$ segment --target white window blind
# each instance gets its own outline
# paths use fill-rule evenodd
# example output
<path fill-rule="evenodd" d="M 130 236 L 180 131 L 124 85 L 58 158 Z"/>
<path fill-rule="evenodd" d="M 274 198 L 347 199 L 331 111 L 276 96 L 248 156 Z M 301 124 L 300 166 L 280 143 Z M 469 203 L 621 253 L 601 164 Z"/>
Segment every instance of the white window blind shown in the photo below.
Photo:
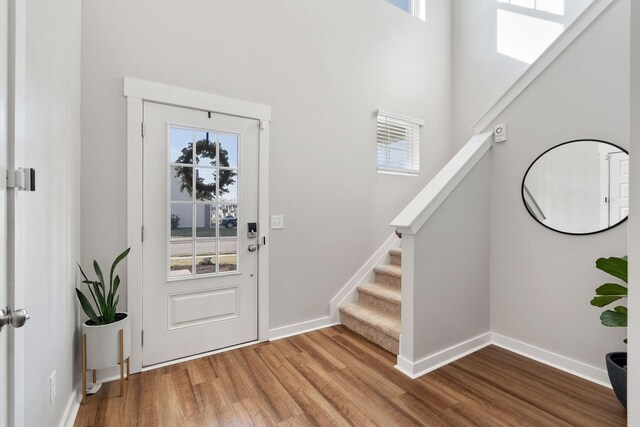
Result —
<path fill-rule="evenodd" d="M 408 174 L 419 174 L 420 170 L 419 158 L 420 134 L 421 127 L 425 124 L 423 121 L 381 111 L 378 111 L 377 120 L 377 168 L 379 172 L 403 173 Z"/>

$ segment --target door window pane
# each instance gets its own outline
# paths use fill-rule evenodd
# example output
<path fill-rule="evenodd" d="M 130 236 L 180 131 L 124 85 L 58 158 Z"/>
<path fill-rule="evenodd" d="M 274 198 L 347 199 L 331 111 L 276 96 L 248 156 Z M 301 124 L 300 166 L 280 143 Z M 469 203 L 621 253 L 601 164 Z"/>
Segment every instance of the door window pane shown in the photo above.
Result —
<path fill-rule="evenodd" d="M 170 167 L 171 197 L 171 201 L 192 201 L 192 191 L 193 167 Z"/>
<path fill-rule="evenodd" d="M 217 189 L 216 184 L 216 169 L 201 168 L 197 168 L 196 185 L 196 200 L 201 201 L 214 201 L 216 198 L 216 193 Z"/>
<path fill-rule="evenodd" d="M 237 204 L 234 205 L 220 205 L 219 211 L 220 219 L 220 237 L 238 237 L 238 217 Z"/>
<path fill-rule="evenodd" d="M 193 164 L 192 154 L 193 130 L 174 127 L 170 127 L 170 162 L 174 163 Z"/>
<path fill-rule="evenodd" d="M 219 197 L 221 202 L 226 203 L 238 203 L 238 196 L 237 185 L 235 182 L 235 177 L 228 181 L 234 181 L 223 187 L 220 188 L 220 193 Z M 220 173 L 221 177 L 224 177 L 225 173 L 230 171 L 221 170 Z"/>
<path fill-rule="evenodd" d="M 215 238 L 217 234 L 216 230 L 217 224 L 216 204 L 198 204 L 196 207 L 196 236 L 199 238 Z"/>
<path fill-rule="evenodd" d="M 238 240 L 234 239 L 219 240 L 219 268 L 220 272 L 224 272 L 237 271 L 238 267 Z"/>
<path fill-rule="evenodd" d="M 215 166 L 216 164 L 217 153 L 216 134 L 212 132 L 198 131 L 196 134 L 196 163 L 208 166 Z"/>
<path fill-rule="evenodd" d="M 220 166 L 223 167 L 238 168 L 238 135 L 220 134 L 218 138 L 220 143 Z"/>
<path fill-rule="evenodd" d="M 184 204 L 172 203 L 171 206 L 170 225 L 171 233 L 171 239 L 190 238 L 193 236 L 192 231 L 192 221 L 193 213 L 192 215 L 193 204 Z"/>
<path fill-rule="evenodd" d="M 184 241 L 186 242 L 172 243 L 171 242 L 170 264 L 170 277 L 180 277 L 191 276 L 193 269 L 193 241 Z"/>
<path fill-rule="evenodd" d="M 207 241 L 203 242 L 199 241 L 196 244 L 196 274 L 207 274 L 216 273 L 216 241 Z"/>

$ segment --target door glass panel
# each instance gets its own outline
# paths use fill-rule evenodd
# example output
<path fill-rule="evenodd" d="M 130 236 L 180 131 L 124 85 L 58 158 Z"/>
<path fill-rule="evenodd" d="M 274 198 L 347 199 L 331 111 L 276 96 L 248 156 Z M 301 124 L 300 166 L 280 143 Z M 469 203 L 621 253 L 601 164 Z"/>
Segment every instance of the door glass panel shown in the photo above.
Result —
<path fill-rule="evenodd" d="M 216 169 L 206 168 L 197 168 L 196 185 L 196 200 L 201 201 L 214 201 L 216 198 L 216 193 L 217 189 L 216 184 Z"/>
<path fill-rule="evenodd" d="M 219 242 L 219 260 L 220 272 L 238 271 L 238 239 L 221 239 Z"/>
<path fill-rule="evenodd" d="M 216 231 L 217 223 L 216 204 L 198 204 L 196 207 L 196 238 L 215 238 L 217 235 Z"/>
<path fill-rule="evenodd" d="M 193 204 L 177 203 L 172 203 L 171 206 L 170 225 L 171 231 L 171 239 L 190 238 L 193 236 L 192 231 L 192 224 L 193 212 L 192 214 Z"/>
<path fill-rule="evenodd" d="M 170 158 L 168 166 L 170 175 L 168 184 L 170 192 L 169 213 L 170 230 L 168 243 L 170 247 L 169 262 L 171 279 L 238 271 L 239 219 L 238 170 L 239 136 L 234 134 L 223 134 L 213 130 L 191 129 L 179 127 L 171 127 L 169 135 Z"/>
<path fill-rule="evenodd" d="M 223 167 L 238 168 L 238 135 L 220 134 L 218 137 L 220 144 L 220 166 Z"/>
<path fill-rule="evenodd" d="M 192 197 L 191 192 L 193 184 L 192 182 L 193 176 L 193 167 L 171 167 L 170 170 L 171 192 L 171 201 L 191 201 Z"/>
<path fill-rule="evenodd" d="M 170 277 L 180 277 L 191 276 L 193 269 L 193 241 L 185 241 L 183 242 L 179 242 L 171 243 L 170 258 Z"/>
<path fill-rule="evenodd" d="M 207 274 L 216 273 L 216 241 L 198 241 L 196 244 L 196 274 Z"/>
<path fill-rule="evenodd" d="M 196 163 L 208 166 L 216 166 L 217 153 L 216 134 L 211 132 L 197 131 L 196 134 Z"/>

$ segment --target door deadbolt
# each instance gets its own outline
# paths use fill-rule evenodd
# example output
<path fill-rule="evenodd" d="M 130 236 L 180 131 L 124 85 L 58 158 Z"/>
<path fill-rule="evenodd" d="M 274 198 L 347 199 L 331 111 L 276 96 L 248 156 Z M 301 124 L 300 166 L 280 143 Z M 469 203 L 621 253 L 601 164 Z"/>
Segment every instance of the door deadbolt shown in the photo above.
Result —
<path fill-rule="evenodd" d="M 31 316 L 23 309 L 12 311 L 10 307 L 6 307 L 5 309 L 0 309 L 0 330 L 6 325 L 10 325 L 16 328 L 21 328 Z"/>

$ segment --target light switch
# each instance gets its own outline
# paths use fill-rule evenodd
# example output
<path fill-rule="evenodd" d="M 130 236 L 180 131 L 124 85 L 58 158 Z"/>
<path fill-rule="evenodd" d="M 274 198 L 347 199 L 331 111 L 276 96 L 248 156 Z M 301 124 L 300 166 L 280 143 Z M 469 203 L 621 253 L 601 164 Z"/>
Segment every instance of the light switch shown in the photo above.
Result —
<path fill-rule="evenodd" d="M 271 216 L 271 229 L 283 229 L 284 227 L 284 222 L 283 215 L 273 215 L 275 216 Z"/>

